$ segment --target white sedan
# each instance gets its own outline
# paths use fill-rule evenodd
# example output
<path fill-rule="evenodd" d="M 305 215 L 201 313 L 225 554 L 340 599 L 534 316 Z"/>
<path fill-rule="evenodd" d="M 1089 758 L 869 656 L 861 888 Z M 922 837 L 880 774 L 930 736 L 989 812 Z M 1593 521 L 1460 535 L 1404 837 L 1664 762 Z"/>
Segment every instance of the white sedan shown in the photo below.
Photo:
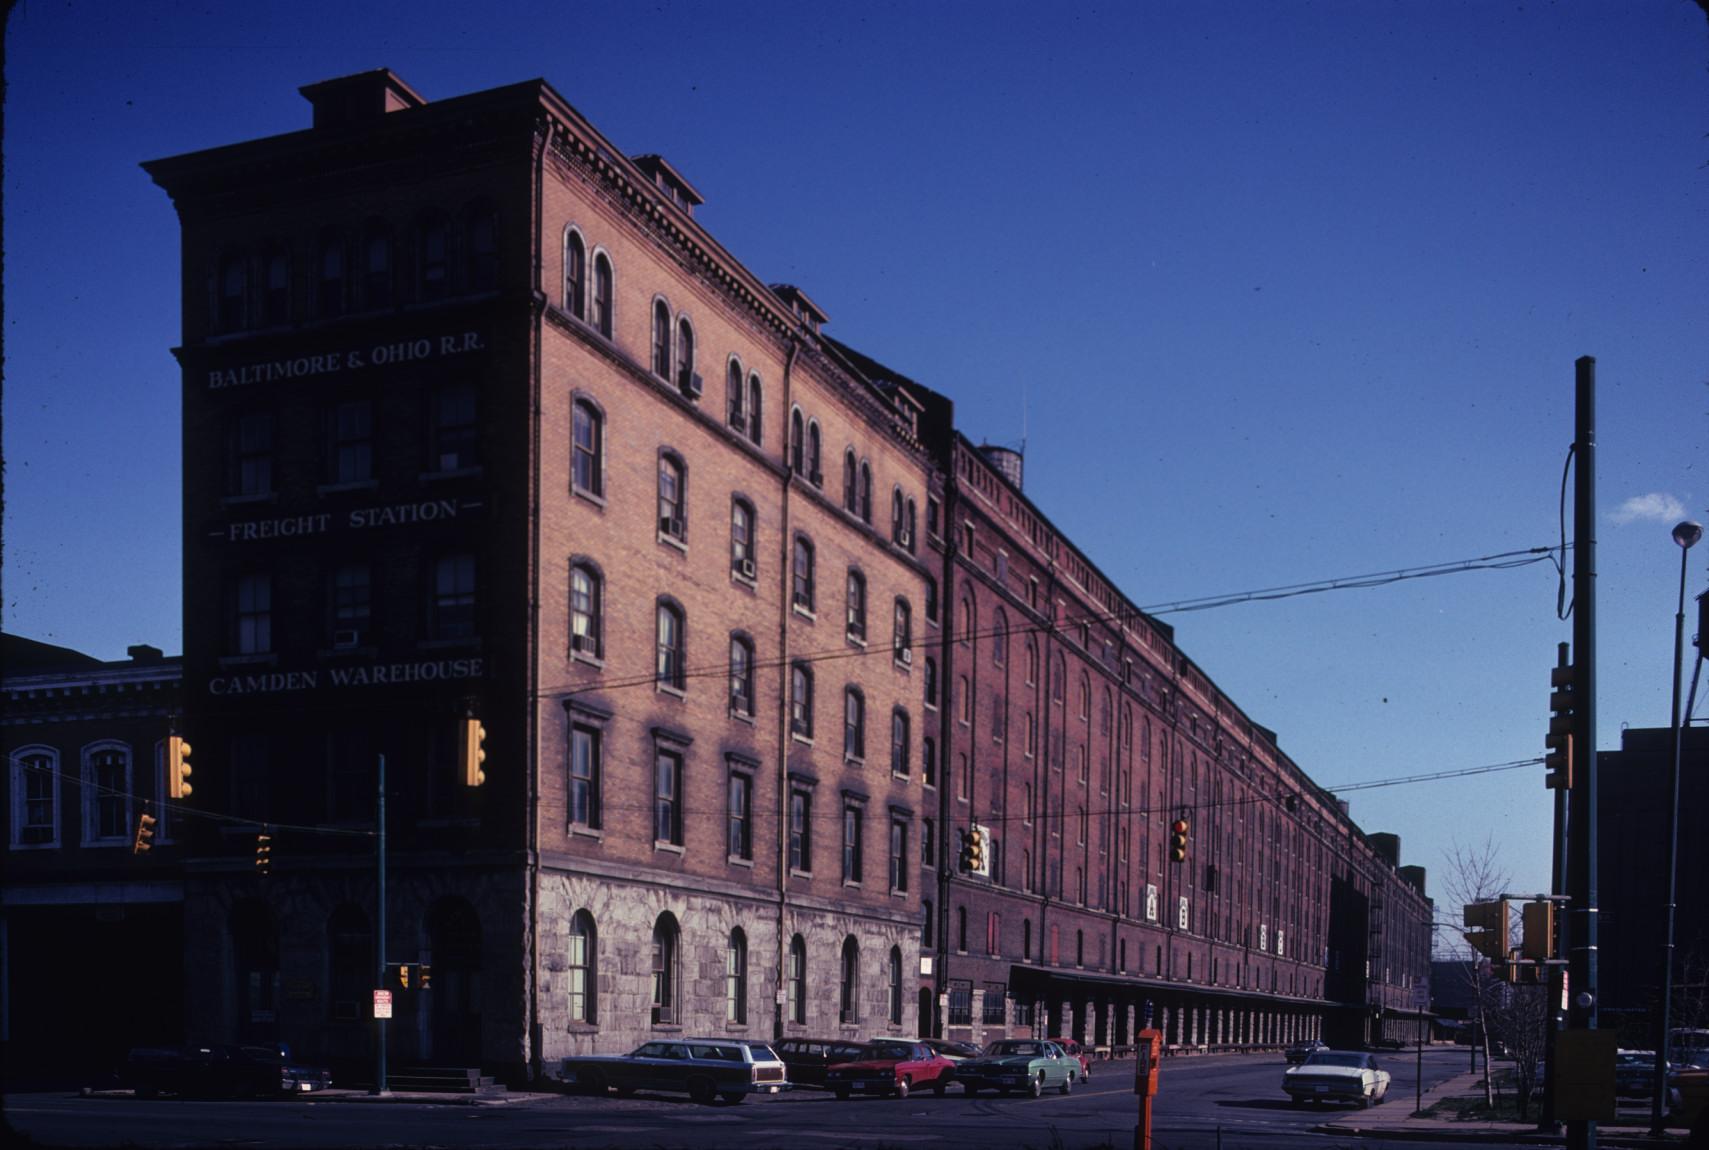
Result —
<path fill-rule="evenodd" d="M 1310 1101 L 1352 1101 L 1362 1108 L 1383 1102 L 1390 1082 L 1390 1074 L 1380 1068 L 1374 1056 L 1366 1052 L 1325 1049 L 1313 1052 L 1300 1064 L 1285 1070 L 1282 1087 L 1295 1105 Z"/>

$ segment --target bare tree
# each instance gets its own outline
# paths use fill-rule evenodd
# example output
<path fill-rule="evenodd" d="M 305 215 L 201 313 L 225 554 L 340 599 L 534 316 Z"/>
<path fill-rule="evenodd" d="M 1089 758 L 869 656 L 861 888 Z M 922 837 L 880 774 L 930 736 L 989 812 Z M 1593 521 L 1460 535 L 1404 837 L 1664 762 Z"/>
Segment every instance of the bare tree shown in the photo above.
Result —
<path fill-rule="evenodd" d="M 1454 839 L 1445 855 L 1444 893 L 1457 921 L 1463 921 L 1460 913 L 1466 905 L 1495 901 L 1508 884 L 1510 874 L 1499 864 L 1499 848 L 1491 834 L 1479 846 L 1467 846 Z M 1485 1101 L 1493 1109 L 1494 1101 L 1489 1065 L 1490 1015 L 1506 997 L 1507 986 L 1494 980 L 1489 962 L 1474 951 L 1456 930 L 1451 934 L 1447 949 L 1455 957 L 1468 960 L 1456 967 L 1463 972 L 1475 1001 L 1477 1036 L 1483 1044 Z"/>
<path fill-rule="evenodd" d="M 1528 1120 L 1530 1100 L 1538 1082 L 1537 1074 L 1547 1040 L 1547 1029 L 1551 1019 L 1547 986 L 1503 987 L 1508 993 L 1503 996 L 1500 1004 L 1492 1006 L 1489 1015 L 1489 1025 L 1515 1062 L 1518 1113 L 1522 1120 Z"/>

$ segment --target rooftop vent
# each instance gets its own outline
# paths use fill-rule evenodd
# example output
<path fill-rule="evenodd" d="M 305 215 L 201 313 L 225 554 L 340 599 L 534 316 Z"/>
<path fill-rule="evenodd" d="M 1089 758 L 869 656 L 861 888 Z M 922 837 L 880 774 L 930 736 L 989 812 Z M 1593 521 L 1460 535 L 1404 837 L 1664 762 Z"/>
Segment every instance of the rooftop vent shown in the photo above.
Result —
<path fill-rule="evenodd" d="M 790 284 L 772 284 L 771 289 L 802 323 L 809 327 L 815 334 L 819 333 L 823 324 L 828 321 L 828 316 L 800 288 Z"/>
<path fill-rule="evenodd" d="M 298 90 L 314 106 L 313 127 L 318 130 L 376 120 L 388 113 L 422 106 L 427 102 L 389 69 L 382 68 L 304 86 Z"/>
<path fill-rule="evenodd" d="M 646 154 L 633 157 L 633 161 L 656 187 L 685 212 L 692 215 L 695 207 L 705 202 L 696 189 L 667 161 L 658 154 Z"/>
<path fill-rule="evenodd" d="M 138 644 L 127 647 L 127 656 L 136 663 L 156 663 L 162 661 L 164 651 L 151 645 L 143 644 Z"/>

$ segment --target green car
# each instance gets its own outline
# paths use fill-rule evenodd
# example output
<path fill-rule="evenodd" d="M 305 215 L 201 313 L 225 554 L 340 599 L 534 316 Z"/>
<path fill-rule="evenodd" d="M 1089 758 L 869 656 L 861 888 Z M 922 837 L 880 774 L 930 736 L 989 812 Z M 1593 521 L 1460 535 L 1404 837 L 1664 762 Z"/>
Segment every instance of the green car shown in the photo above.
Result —
<path fill-rule="evenodd" d="M 1081 1076 L 1081 1064 L 1054 1042 L 1034 1039 L 1010 1039 L 991 1042 L 983 1055 L 961 1062 L 956 1069 L 956 1078 L 968 1095 L 977 1094 L 981 1089 L 992 1088 L 1005 1096 L 1013 1092 L 1025 1092 L 1036 1098 L 1052 1086 L 1067 1095 Z"/>

